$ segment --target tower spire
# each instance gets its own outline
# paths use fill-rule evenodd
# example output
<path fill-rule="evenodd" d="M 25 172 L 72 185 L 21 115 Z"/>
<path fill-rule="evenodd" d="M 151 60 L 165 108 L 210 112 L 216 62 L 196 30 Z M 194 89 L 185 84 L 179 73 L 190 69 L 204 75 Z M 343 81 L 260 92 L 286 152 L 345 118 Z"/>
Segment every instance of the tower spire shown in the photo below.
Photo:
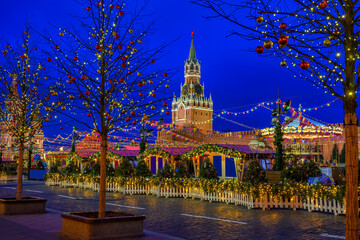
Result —
<path fill-rule="evenodd" d="M 188 60 L 196 60 L 196 54 L 194 44 L 193 34 L 194 32 L 193 30 L 191 34 L 192 36 L 192 38 L 190 50 Z"/>

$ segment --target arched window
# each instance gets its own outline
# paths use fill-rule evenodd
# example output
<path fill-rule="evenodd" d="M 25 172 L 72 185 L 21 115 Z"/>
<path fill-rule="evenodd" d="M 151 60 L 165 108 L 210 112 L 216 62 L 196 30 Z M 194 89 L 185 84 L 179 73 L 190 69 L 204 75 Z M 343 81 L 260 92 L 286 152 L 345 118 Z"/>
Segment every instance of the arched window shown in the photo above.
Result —
<path fill-rule="evenodd" d="M 190 66 L 190 70 L 194 70 L 194 65 L 192 63 Z"/>

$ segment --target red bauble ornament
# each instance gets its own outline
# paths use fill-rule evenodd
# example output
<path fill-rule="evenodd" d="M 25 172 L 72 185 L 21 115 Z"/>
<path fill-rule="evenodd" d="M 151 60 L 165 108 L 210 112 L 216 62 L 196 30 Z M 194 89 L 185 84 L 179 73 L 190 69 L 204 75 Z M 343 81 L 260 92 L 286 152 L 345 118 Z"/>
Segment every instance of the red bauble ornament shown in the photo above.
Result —
<path fill-rule="evenodd" d="M 92 10 L 91 9 L 91 7 L 89 6 L 85 9 L 88 11 Z"/>
<path fill-rule="evenodd" d="M 36 51 L 39 49 L 35 48 L 33 49 Z"/>
<path fill-rule="evenodd" d="M 320 9 L 321 8 L 323 9 L 327 7 L 327 2 L 328 1 L 324 0 L 320 3 L 319 7 L 320 5 Z"/>
<path fill-rule="evenodd" d="M 135 120 L 131 123 L 134 125 L 138 124 L 137 123 Z"/>
<path fill-rule="evenodd" d="M 111 120 L 111 116 L 109 114 L 107 117 L 107 120 Z"/>
<path fill-rule="evenodd" d="M 128 58 L 124 56 L 123 58 L 122 56 L 122 61 L 126 61 L 127 59 Z"/>
<path fill-rule="evenodd" d="M 93 115 L 90 113 L 88 113 L 87 116 L 90 117 Z"/>
<path fill-rule="evenodd" d="M 68 75 L 68 78 L 71 79 L 73 77 L 70 75 Z"/>
<path fill-rule="evenodd" d="M 310 66 L 308 61 L 302 61 L 300 65 L 301 69 L 305 70 L 309 68 Z"/>
<path fill-rule="evenodd" d="M 130 42 L 131 45 L 135 43 L 134 42 L 132 39 Z"/>
<path fill-rule="evenodd" d="M 123 48 L 122 45 L 118 45 L 118 49 L 122 49 Z"/>
<path fill-rule="evenodd" d="M 260 54 L 264 52 L 264 47 L 259 45 L 256 49 L 256 52 Z"/>
<path fill-rule="evenodd" d="M 152 93 L 152 96 L 155 97 L 156 97 L 156 93 Z"/>
<path fill-rule="evenodd" d="M 124 14 L 123 11 L 120 10 L 118 13 L 120 16 Z"/>
<path fill-rule="evenodd" d="M 131 119 L 131 117 L 127 117 L 126 119 L 125 117 L 125 121 L 130 121 Z"/>
<path fill-rule="evenodd" d="M 167 103 L 165 102 L 164 101 L 163 106 L 167 106 Z"/>
<path fill-rule="evenodd" d="M 68 83 L 71 84 L 74 82 L 72 80 L 68 80 Z"/>
<path fill-rule="evenodd" d="M 139 87 L 143 86 L 143 84 L 144 83 L 140 82 L 138 84 Z"/>
<path fill-rule="evenodd" d="M 118 5 L 115 6 L 116 9 L 120 9 L 120 6 Z"/>
<path fill-rule="evenodd" d="M 79 94 L 79 98 L 82 98 L 83 96 L 83 94 Z"/>
<path fill-rule="evenodd" d="M 57 45 L 54 46 L 55 49 L 59 49 L 59 46 Z"/>
<path fill-rule="evenodd" d="M 91 93 L 88 91 L 83 92 L 87 95 L 89 95 Z"/>
<path fill-rule="evenodd" d="M 124 78 L 121 78 L 120 81 L 120 83 L 125 83 L 125 82 Z"/>
<path fill-rule="evenodd" d="M 287 28 L 287 24 L 285 23 L 281 23 L 279 28 L 284 30 L 285 29 Z"/>
<path fill-rule="evenodd" d="M 166 77 L 169 75 L 166 73 L 164 73 L 163 76 Z"/>
<path fill-rule="evenodd" d="M 97 45 L 94 47 L 98 50 L 100 47 L 101 46 Z"/>
<path fill-rule="evenodd" d="M 111 79 L 109 79 L 108 82 L 111 83 L 114 81 Z"/>
<path fill-rule="evenodd" d="M 50 62 L 51 62 L 51 58 L 47 58 L 47 61 Z"/>
<path fill-rule="evenodd" d="M 171 113 L 168 111 L 166 111 L 166 115 L 169 115 Z"/>
<path fill-rule="evenodd" d="M 129 70 L 128 73 L 128 75 L 131 75 L 132 73 L 133 72 Z"/>
<path fill-rule="evenodd" d="M 124 63 L 122 64 L 121 65 L 122 68 L 126 68 L 126 64 Z"/>
<path fill-rule="evenodd" d="M 73 58 L 75 62 L 76 61 L 78 60 L 78 57 L 75 57 Z"/>
<path fill-rule="evenodd" d="M 62 130 L 63 128 L 61 125 L 60 129 Z"/>
<path fill-rule="evenodd" d="M 97 2 L 97 6 L 101 6 L 101 2 Z"/>
<path fill-rule="evenodd" d="M 119 35 L 115 35 L 115 39 L 119 39 L 120 38 Z"/>
<path fill-rule="evenodd" d="M 126 112 L 127 111 L 123 110 L 122 109 L 121 114 L 125 114 Z"/>
<path fill-rule="evenodd" d="M 77 79 L 74 77 L 72 77 L 71 80 L 74 81 Z"/>
<path fill-rule="evenodd" d="M 143 95 L 143 93 L 139 93 L 139 96 L 142 97 Z"/>
<path fill-rule="evenodd" d="M 114 7 L 113 3 L 112 5 L 111 3 L 110 8 L 113 9 Z"/>
<path fill-rule="evenodd" d="M 136 114 L 135 111 L 131 111 L 131 113 L 130 114 L 134 116 Z"/>
<path fill-rule="evenodd" d="M 85 80 L 87 78 L 85 76 L 81 76 L 81 80 Z"/>
<path fill-rule="evenodd" d="M 278 41 L 280 45 L 287 45 L 288 43 L 288 37 L 284 35 L 280 36 L 282 37 L 279 37 Z"/>
<path fill-rule="evenodd" d="M 154 58 L 153 60 L 152 58 L 151 63 L 154 64 L 155 62 Z"/>

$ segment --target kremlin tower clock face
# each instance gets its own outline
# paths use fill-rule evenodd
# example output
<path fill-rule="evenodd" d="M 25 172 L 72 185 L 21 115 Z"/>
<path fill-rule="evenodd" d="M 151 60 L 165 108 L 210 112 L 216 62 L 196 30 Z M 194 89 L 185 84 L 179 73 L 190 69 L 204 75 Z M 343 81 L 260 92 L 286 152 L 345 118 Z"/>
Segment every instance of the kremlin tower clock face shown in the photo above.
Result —
<path fill-rule="evenodd" d="M 184 85 L 182 89 L 182 95 L 186 96 L 189 92 L 189 86 L 188 85 Z"/>
<path fill-rule="evenodd" d="M 203 94 L 203 90 L 201 85 L 200 84 L 196 84 L 195 87 L 195 93 L 198 95 L 202 95 Z"/>

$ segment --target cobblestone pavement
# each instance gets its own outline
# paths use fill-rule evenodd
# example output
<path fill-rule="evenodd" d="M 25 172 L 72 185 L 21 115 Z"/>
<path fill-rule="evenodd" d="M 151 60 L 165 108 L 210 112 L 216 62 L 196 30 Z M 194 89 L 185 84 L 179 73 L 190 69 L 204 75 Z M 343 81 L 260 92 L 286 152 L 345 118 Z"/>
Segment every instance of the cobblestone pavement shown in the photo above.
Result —
<path fill-rule="evenodd" d="M 345 217 L 322 213 L 309 213 L 305 211 L 277 210 L 264 211 L 257 209 L 249 210 L 240 206 L 229 205 L 222 203 L 212 203 L 189 199 L 175 198 L 164 199 L 149 195 L 135 195 L 131 196 L 118 193 L 107 193 L 107 210 L 119 210 L 139 214 L 146 214 L 144 229 L 150 231 L 186 239 L 219 239 L 223 240 L 242 239 L 338 239 L 344 239 L 345 223 Z M 88 190 L 45 186 L 43 182 L 25 182 L 23 189 L 24 196 L 37 196 L 47 198 L 47 208 L 65 212 L 74 211 L 96 211 L 98 206 L 98 193 Z M 10 196 L 15 194 L 15 183 L 0 184 L 0 196 Z"/>

